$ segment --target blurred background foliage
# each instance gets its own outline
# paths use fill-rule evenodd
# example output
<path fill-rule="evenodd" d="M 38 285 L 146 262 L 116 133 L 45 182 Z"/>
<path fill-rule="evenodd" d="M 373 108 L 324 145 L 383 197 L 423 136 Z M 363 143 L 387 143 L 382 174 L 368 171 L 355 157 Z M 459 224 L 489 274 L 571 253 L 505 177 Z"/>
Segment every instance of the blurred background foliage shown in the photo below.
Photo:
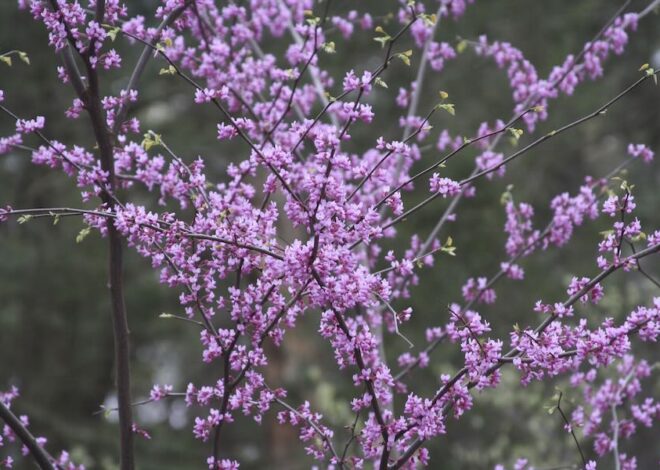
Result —
<path fill-rule="evenodd" d="M 97 413 L 100 406 L 114 404 L 112 335 L 106 279 L 106 243 L 95 233 L 77 245 L 75 238 L 82 226 L 80 220 L 65 219 L 55 226 L 44 219 L 20 225 L 13 221 L 0 226 L 0 390 L 14 383 L 23 393 L 15 409 L 30 416 L 34 433 L 48 436 L 51 452 L 67 447 L 80 462 L 99 469 L 117 469 L 116 418 Z M 601 117 L 551 140 L 508 167 L 505 178 L 477 184 L 477 197 L 462 202 L 457 220 L 439 236 L 452 236 L 459 252 L 455 258 L 441 256 L 433 269 L 425 269 L 409 300 L 396 307 L 413 306 L 414 316 L 404 330 L 418 347 L 424 344 L 424 328 L 448 321 L 447 303 L 460 300 L 460 287 L 468 277 L 494 274 L 505 257 L 501 193 L 512 183 L 515 200 L 533 203 L 539 228 L 548 222 L 550 198 L 564 190 L 575 194 L 585 175 L 603 176 L 624 159 L 627 142 L 642 142 L 660 151 L 660 102 L 658 89 L 650 85 L 638 89 Z M 448 421 L 448 434 L 430 445 L 433 468 L 485 468 L 523 456 L 541 468 L 577 463 L 577 452 L 557 415 L 549 415 L 545 409 L 558 386 L 566 392 L 569 413 L 577 393 L 567 387 L 565 379 L 521 388 L 516 372 L 506 370 L 501 388 L 475 396 L 476 408 L 458 422 Z M 543 77 L 569 53 L 575 52 L 600 29 L 622 2 L 597 0 L 555 1 L 500 0 L 476 3 L 459 23 L 442 22 L 435 38 L 456 44 L 458 38 L 476 39 L 480 34 L 518 46 Z M 188 382 L 213 383 L 221 372 L 201 364 L 198 332 L 188 324 L 159 318 L 161 312 L 178 313 L 177 293 L 161 286 L 149 263 L 128 250 L 125 270 L 126 290 L 133 349 L 133 392 L 136 400 L 147 397 L 152 383 L 170 383 L 181 392 Z M 28 52 L 32 65 L 17 63 L 11 69 L 0 64 L 0 88 L 6 91 L 6 105 L 23 117 L 47 116 L 46 134 L 65 143 L 92 143 L 91 131 L 85 120 L 72 121 L 62 118 L 74 95 L 56 79 L 56 61 L 43 28 L 11 1 L 0 2 L 0 51 L 19 49 Z M 222 181 L 226 165 L 248 155 L 239 142 L 219 145 L 214 136 L 218 116 L 211 107 L 193 106 L 191 90 L 175 78 L 157 75 L 161 64 L 152 62 L 140 87 L 141 102 L 134 111 L 145 129 L 153 129 L 188 162 L 200 154 L 206 159 L 211 180 Z M 287 338 L 284 349 L 273 352 L 267 379 L 270 386 L 286 386 L 292 404 L 308 400 L 336 430 L 342 446 L 353 418 L 347 403 L 354 393 L 348 374 L 336 371 L 329 345 L 317 339 L 318 315 L 310 312 Z M 536 322 L 531 308 L 537 299 L 555 302 L 564 298 L 570 275 L 590 275 L 595 272 L 595 248 L 605 223 L 586 223 L 568 247 L 538 253 L 524 262 L 525 282 L 500 282 L 497 304 L 480 308 L 500 338 L 516 323 L 523 325 Z M 442 128 L 471 137 L 480 121 L 509 117 L 512 105 L 505 73 L 467 50 L 440 74 L 428 73 L 420 114 L 435 103 L 438 89 L 447 90 L 458 111 L 455 119 L 442 114 L 434 122 L 434 138 Z M 646 61 L 660 68 L 660 16 L 653 14 L 642 21 L 624 55 L 608 60 L 605 78 L 579 86 L 575 96 L 552 101 L 549 120 L 539 125 L 538 136 L 597 108 L 638 77 L 638 68 Z M 153 440 L 136 440 L 139 469 L 202 468 L 210 446 L 194 439 L 190 429 L 196 413 L 179 400 L 169 400 L 136 408 L 136 421 L 151 433 Z M 309 468 L 312 462 L 304 453 L 293 428 L 277 426 L 273 411 L 261 426 L 240 416 L 225 435 L 225 455 L 240 459 L 243 468 Z M 17 151 L 0 158 L 0 203 L 19 208 L 79 205 L 79 194 L 64 175 L 31 165 L 28 154 Z M 370 95 L 377 117 L 373 126 L 354 126 L 351 152 L 363 152 L 379 136 L 400 139 L 399 110 L 392 105 L 398 88 L 413 81 L 419 57 L 413 56 L 411 68 L 397 63 L 383 75 L 389 86 Z M 607 303 L 596 308 L 580 309 L 593 325 L 607 314 L 620 318 L 634 306 L 658 294 L 651 283 L 635 273 L 607 280 Z M 334 31 L 338 54 L 321 58 L 337 78 L 336 91 L 346 70 L 374 69 L 383 55 L 371 32 L 359 33 L 348 44 Z M 636 163 L 630 167 L 629 180 L 637 185 L 638 216 L 648 228 L 658 228 L 660 171 Z M 431 368 L 413 373 L 410 388 L 429 395 L 437 389 L 440 373 L 453 373 L 461 364 L 460 350 L 452 345 L 441 345 L 433 355 Z M 413 233 L 427 235 L 446 206 L 439 200 L 402 225 L 394 248 L 402 252 Z M 660 457 L 653 430 L 640 429 L 634 442 L 622 444 L 625 452 L 640 456 L 640 468 L 655 468 Z M 375 16 L 394 12 L 397 2 L 377 0 L 335 0 L 331 9 L 370 11 Z M 125 63 L 121 72 L 106 77 L 106 93 L 118 92 L 139 52 L 118 39 Z M 457 177 L 472 170 L 474 152 L 467 152 L 451 164 L 446 172 Z M 387 338 L 386 349 L 391 364 L 407 347 L 398 337 Z M 129 1 L 129 11 L 150 17 L 155 1 Z M 10 133 L 14 124 L 5 116 L 0 116 L 0 136 Z M 658 396 L 660 380 L 647 380 L 648 393 Z M 645 268 L 659 275 L 660 263 L 649 258 Z M 438 156 L 437 150 L 427 150 L 420 165 Z M 629 10 L 640 11 L 648 2 L 634 0 Z M 138 191 L 131 197 L 149 202 L 155 198 Z M 657 347 L 646 350 L 652 361 L 659 360 Z M 378 23 L 395 30 L 391 20 L 381 18 Z M 590 441 L 582 446 L 592 455 Z M 407 199 L 415 202 L 423 190 Z"/>

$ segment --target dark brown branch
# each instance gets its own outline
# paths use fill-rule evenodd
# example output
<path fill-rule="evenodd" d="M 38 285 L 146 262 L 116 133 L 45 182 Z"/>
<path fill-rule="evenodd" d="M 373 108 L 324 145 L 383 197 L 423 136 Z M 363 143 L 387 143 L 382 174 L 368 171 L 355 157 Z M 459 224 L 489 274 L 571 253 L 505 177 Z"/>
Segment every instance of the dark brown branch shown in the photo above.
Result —
<path fill-rule="evenodd" d="M 57 467 L 53 464 L 54 460 L 41 445 L 40 446 L 35 438 L 16 415 L 0 400 L 0 417 L 12 431 L 30 451 L 31 456 L 33 457 L 41 469 L 53 470 Z"/>

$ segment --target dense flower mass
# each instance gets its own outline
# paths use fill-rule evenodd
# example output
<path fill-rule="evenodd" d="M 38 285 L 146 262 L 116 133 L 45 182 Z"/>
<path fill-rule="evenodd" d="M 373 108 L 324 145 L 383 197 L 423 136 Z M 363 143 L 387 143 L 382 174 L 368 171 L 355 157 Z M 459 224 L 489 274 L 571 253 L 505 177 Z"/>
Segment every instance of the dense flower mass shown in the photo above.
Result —
<path fill-rule="evenodd" d="M 660 405 L 652 398 L 630 402 L 653 367 L 632 355 L 632 341 L 656 342 L 660 331 L 660 297 L 633 310 L 621 321 L 605 317 L 589 322 L 581 304 L 599 305 L 607 292 L 606 277 L 617 270 L 634 271 L 640 259 L 660 252 L 660 231 L 635 217 L 634 185 L 611 183 L 618 170 L 555 196 L 550 203 L 550 220 L 545 228 L 536 228 L 535 206 L 516 201 L 510 189 L 503 196 L 506 240 L 496 276 L 473 276 L 463 282 L 462 302 L 448 305 L 445 324 L 428 327 L 426 349 L 410 349 L 391 365 L 384 353 L 384 339 L 412 344 L 405 335 L 406 322 L 418 319 L 407 300 L 424 267 L 432 267 L 438 255 L 457 255 L 453 240 L 440 232 L 446 223 L 456 220 L 459 202 L 495 177 L 503 178 L 515 159 L 553 135 L 538 137 L 513 149 L 498 148 L 504 134 L 519 142 L 524 131 L 531 133 L 548 115 L 551 100 L 573 93 L 582 82 L 602 77 L 609 55 L 622 54 L 642 15 L 627 13 L 613 19 L 578 55 L 568 55 L 545 79 L 514 45 L 481 36 L 476 43 L 438 41 L 438 23 L 460 20 L 473 0 L 393 1 L 395 20 L 382 27 L 367 11 L 336 13 L 309 0 L 230 2 L 163 0 L 151 18 L 136 15 L 120 1 L 20 0 L 20 5 L 47 29 L 50 44 L 64 59 L 57 76 L 78 94 L 63 115 L 91 122 L 97 145 L 87 147 L 50 139 L 43 116 L 24 120 L 2 107 L 16 122 L 16 133 L 0 138 L 0 154 L 21 148 L 28 139 L 39 143 L 31 152 L 33 163 L 60 170 L 75 180 L 83 201 L 97 205 L 92 209 L 0 209 L 0 223 L 16 217 L 79 215 L 112 243 L 121 239 L 149 261 L 163 285 L 176 290 L 186 319 L 201 326 L 199 359 L 208 366 L 208 380 L 176 393 L 171 385 L 154 385 L 147 400 L 183 399 L 195 415 L 192 435 L 209 444 L 208 468 L 235 469 L 240 464 L 216 445 L 220 431 L 244 414 L 259 423 L 275 407 L 279 424 L 296 426 L 307 454 L 332 468 L 414 468 L 431 460 L 423 443 L 451 432 L 446 423 L 467 413 L 473 407 L 473 391 L 499 387 L 502 366 L 515 367 L 523 384 L 564 374 L 584 393 L 584 403 L 572 415 L 601 456 L 613 450 L 618 439 L 631 437 L 636 425 L 651 426 L 660 413 Z M 330 429 L 310 403 L 289 405 L 286 390 L 269 388 L 264 374 L 269 364 L 266 342 L 279 347 L 304 315 L 313 318 L 338 367 L 355 388 L 349 404 L 361 422 L 351 429 L 358 449 L 347 455 L 334 447 L 342 431 Z M 502 277 L 521 282 L 525 276 L 520 263 L 537 251 L 565 247 L 578 229 L 599 218 L 611 226 L 596 249 L 599 274 L 574 276 L 564 287 L 567 299 L 539 300 L 525 322 L 499 338 L 479 308 L 500 301 L 495 285 Z M 221 183 L 213 182 L 207 158 L 185 159 L 169 146 L 166 137 L 146 128 L 130 111 L 141 99 L 147 60 L 159 61 L 160 74 L 186 85 L 189 102 L 218 112 L 209 130 L 220 141 L 243 146 Z M 513 91 L 512 116 L 482 122 L 469 138 L 431 129 L 460 110 L 444 91 L 431 103 L 423 102 L 424 72 L 439 74 L 468 48 L 505 70 Z M 435 345 L 454 342 L 463 359 L 456 373 L 439 375 L 437 391 L 429 397 L 408 389 L 407 377 L 415 368 L 429 366 Z M 346 50 L 356 34 L 376 35 L 380 65 L 371 70 L 354 68 L 335 78 L 324 68 L 326 55 Z M 414 235 L 403 253 L 385 247 L 398 236 L 397 226 L 439 197 L 446 208 L 431 236 Z M 358 151 L 351 137 L 371 129 L 381 101 L 366 99 L 377 94 L 403 108 L 401 135 L 372 137 L 370 148 Z M 125 45 L 144 50 L 123 88 L 110 86 L 107 71 L 126 67 Z M 409 86 L 386 95 L 389 71 L 415 62 L 420 72 Z M 453 156 L 475 147 L 473 171 L 461 179 L 453 176 Z M 628 146 L 629 158 L 652 164 L 653 150 L 639 143 Z M 133 433 L 149 436 L 130 416 L 120 396 L 120 423 Z M 597 386 L 601 372 L 613 365 L 623 379 Z M 623 408 L 613 427 L 604 427 L 602 416 L 612 408 Z M 152 199 L 122 197 L 136 187 L 147 188 Z M 422 201 L 414 206 L 407 197 L 418 186 L 425 188 Z M 0 448 L 16 440 L 15 431 L 6 426 Z M 624 468 L 633 468 L 635 457 L 617 454 Z M 14 389 L 0 397 L 7 408 L 18 395 Z M 78 469 L 63 452 L 56 465 Z M 657 76 L 650 68 L 634 86 Z M 0 466 L 11 467 L 13 458 L 7 455 Z M 0 101 L 8 100 L 12 90 L 3 90 Z M 432 156 L 422 155 L 425 146 L 433 149 Z"/>

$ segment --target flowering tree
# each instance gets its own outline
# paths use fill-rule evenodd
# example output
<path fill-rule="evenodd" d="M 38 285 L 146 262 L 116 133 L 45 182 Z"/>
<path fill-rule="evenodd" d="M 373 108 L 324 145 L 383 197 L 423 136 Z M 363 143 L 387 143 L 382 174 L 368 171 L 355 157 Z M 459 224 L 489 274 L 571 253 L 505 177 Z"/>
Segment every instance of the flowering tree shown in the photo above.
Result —
<path fill-rule="evenodd" d="M 643 393 L 641 382 L 655 366 L 632 352 L 633 342 L 655 342 L 660 334 L 660 297 L 647 299 L 619 324 L 610 318 L 593 322 L 580 312 L 582 304 L 598 304 L 607 295 L 607 277 L 620 270 L 660 285 L 644 268 L 643 260 L 660 252 L 660 229 L 645 227 L 635 215 L 635 186 L 619 176 L 627 164 L 652 164 L 654 152 L 642 143 L 630 143 L 626 160 L 551 199 L 551 221 L 539 228 L 532 205 L 517 200 L 510 189 L 499 200 L 506 210 L 506 256 L 495 275 L 469 278 L 462 288 L 462 300 L 446 307 L 446 323 L 428 325 L 426 346 L 413 345 L 406 335 L 406 323 L 417 318 L 408 304 L 409 289 L 439 256 L 462 256 L 444 229 L 457 216 L 461 202 L 547 141 L 605 113 L 640 87 L 653 85 L 659 73 L 646 64 L 631 73 L 630 85 L 597 109 L 541 136 L 535 132 L 559 96 L 570 96 L 584 81 L 601 79 L 609 56 L 622 53 L 638 25 L 660 5 L 656 0 L 633 12 L 627 1 L 576 54 L 570 54 L 544 78 L 514 45 L 481 36 L 476 41 L 438 42 L 439 25 L 460 20 L 472 0 L 391 1 L 392 16 L 374 17 L 363 11 L 336 12 L 332 0 L 255 0 L 251 1 L 167 0 L 155 10 L 153 23 L 117 0 L 18 0 L 48 31 L 50 45 L 61 61 L 58 76 L 77 96 L 63 114 L 92 129 L 95 145 L 87 147 L 51 138 L 43 116 L 20 116 L 10 106 L 11 90 L 0 90 L 0 110 L 15 121 L 16 132 L 0 139 L 0 154 L 19 149 L 30 151 L 33 162 L 68 174 L 80 189 L 81 207 L 0 208 L 0 222 L 81 217 L 86 225 L 79 238 L 95 230 L 107 239 L 113 328 L 122 470 L 135 468 L 134 436 L 149 436 L 132 417 L 129 318 L 124 302 L 122 262 L 124 243 L 149 260 L 167 288 L 178 290 L 184 314 L 173 316 L 200 330 L 201 360 L 208 365 L 208 380 L 175 392 L 171 385 L 155 384 L 148 400 L 181 399 L 195 410 L 194 437 L 208 443 L 208 468 L 237 468 L 240 464 L 223 451 L 223 435 L 240 413 L 259 422 L 275 406 L 279 423 L 299 427 L 302 446 L 318 463 L 336 468 L 412 468 L 430 463 L 426 443 L 451 431 L 448 424 L 471 410 L 475 393 L 498 388 L 503 366 L 518 369 L 522 386 L 566 374 L 584 402 L 566 414 L 559 394 L 551 410 L 558 412 L 577 446 L 578 467 L 597 468 L 579 442 L 591 439 L 598 458 L 611 453 L 618 468 L 636 468 L 635 458 L 620 451 L 621 442 L 660 416 L 660 403 Z M 281 346 L 302 315 L 317 318 L 319 336 L 331 346 L 337 366 L 355 388 L 350 405 L 356 417 L 347 431 L 331 429 L 309 403 L 289 403 L 286 389 L 270 387 L 263 375 L 269 364 L 265 343 Z M 495 285 L 504 279 L 524 281 L 521 261 L 542 250 L 560 249 L 570 242 L 577 228 L 598 217 L 611 223 L 597 248 L 596 272 L 577 274 L 566 287 L 566 299 L 539 299 L 503 339 L 492 334 L 490 322 L 476 310 L 497 300 Z M 209 181 L 203 156 L 188 162 L 168 145 L 167 137 L 144 127 L 131 111 L 153 72 L 148 62 L 157 62 L 161 79 L 179 80 L 196 104 L 217 109 L 217 140 L 242 147 L 221 183 Z M 474 131 L 454 136 L 442 126 L 461 109 L 444 90 L 433 90 L 428 78 L 469 52 L 505 71 L 512 87 L 512 116 L 490 116 Z M 65 451 L 55 456 L 46 451 L 46 439 L 32 435 L 27 418 L 11 410 L 19 393 L 15 387 L 0 396 L 0 417 L 5 422 L 0 447 L 10 449 L 0 464 L 11 468 L 14 441 L 43 468 L 79 468 Z M 454 343 L 464 356 L 462 367 L 442 375 L 435 394 L 424 396 L 409 387 L 410 375 L 434 362 L 433 352 L 441 342 Z M 347 54 L 355 35 L 374 35 L 378 66 L 331 75 L 324 64 L 329 54 Z M 432 204 L 444 210 L 430 234 L 414 234 L 403 251 L 385 248 L 399 235 L 398 227 Z M 401 111 L 399 136 L 382 136 L 372 123 L 379 104 L 393 99 Z M 387 86 L 388 76 L 403 67 L 416 67 L 414 81 L 394 92 Z M 476 149 L 473 171 L 456 176 L 450 164 Z M 115 94 L 105 77 L 115 69 L 127 71 L 123 88 Z M 118 42 L 142 49 L 136 64 L 125 64 Z M 389 364 L 386 346 L 398 342 L 411 348 Z M 20 50 L 1 54 L 4 64 L 30 59 Z M 370 147 L 359 150 L 350 139 L 369 132 Z M 130 196 L 141 186 L 157 196 L 148 201 Z M 602 372 L 614 363 L 619 379 L 606 379 Z M 416 204 L 407 200 L 421 189 L 426 193 Z"/>

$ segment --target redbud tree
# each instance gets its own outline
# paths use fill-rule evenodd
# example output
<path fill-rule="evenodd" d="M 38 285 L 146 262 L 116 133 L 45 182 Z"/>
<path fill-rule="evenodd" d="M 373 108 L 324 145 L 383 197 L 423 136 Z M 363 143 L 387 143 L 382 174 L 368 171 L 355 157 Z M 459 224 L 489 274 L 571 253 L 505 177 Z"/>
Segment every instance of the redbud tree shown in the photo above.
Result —
<path fill-rule="evenodd" d="M 648 63 L 628 72 L 630 84 L 612 96 L 602 96 L 600 106 L 549 131 L 539 131 L 553 109 L 553 101 L 570 97 L 586 82 L 602 80 L 613 56 L 623 55 L 640 22 L 652 20 L 660 1 L 620 5 L 597 33 L 547 72 L 539 71 L 515 45 L 485 36 L 458 39 L 442 34 L 445 24 L 459 25 L 467 9 L 481 8 L 472 0 L 388 0 L 389 16 L 370 14 L 359 1 L 347 11 L 330 0 L 165 0 L 145 18 L 118 0 L 18 0 L 18 5 L 48 32 L 48 46 L 58 58 L 57 77 L 76 95 L 62 116 L 93 134 L 93 145 L 57 139 L 37 109 L 13 109 L 11 89 L 0 89 L 0 111 L 16 130 L 0 139 L 0 154 L 22 151 L 35 163 L 66 174 L 80 191 L 77 207 L 18 207 L 2 200 L 0 222 L 8 224 L 77 218 L 84 223 L 79 240 L 96 231 L 107 241 L 108 281 L 114 344 L 117 405 L 119 445 L 122 470 L 142 466 L 133 441 L 151 436 L 134 417 L 134 406 L 161 400 L 183 400 L 195 417 L 190 433 L 206 444 L 210 469 L 235 469 L 241 464 L 223 444 L 239 416 L 296 427 L 310 464 L 328 468 L 410 469 L 433 464 L 427 444 L 452 432 L 452 423 L 470 413 L 478 396 L 498 392 L 504 367 L 515 370 L 521 386 L 566 376 L 580 402 L 567 409 L 559 392 L 551 408 L 575 444 L 573 468 L 595 469 L 599 459 L 613 459 L 616 468 L 636 468 L 636 459 L 622 448 L 639 427 L 651 427 L 660 415 L 660 403 L 642 387 L 655 368 L 654 360 L 632 351 L 637 342 L 656 342 L 660 331 L 660 297 L 648 296 L 618 322 L 607 308 L 608 278 L 617 271 L 660 287 L 644 265 L 660 252 L 659 220 L 642 221 L 636 214 L 636 188 L 622 170 L 632 164 L 653 169 L 654 151 L 642 142 L 630 142 L 618 165 L 584 177 L 581 187 L 567 187 L 548 202 L 549 221 L 540 224 L 534 206 L 519 199 L 512 185 L 488 209 L 506 211 L 504 255 L 494 254 L 497 271 L 465 279 L 461 293 L 427 324 L 410 306 L 411 289 L 429 272 L 443 270 L 442 257 L 470 258 L 451 237 L 451 223 L 460 219 L 462 204 L 557 137 L 605 114 L 643 87 L 655 87 L 658 73 Z M 125 303 L 123 258 L 126 247 L 147 259 L 165 289 L 176 290 L 182 311 L 166 316 L 199 331 L 199 358 L 207 369 L 206 379 L 177 391 L 170 384 L 154 384 L 150 392 L 131 388 L 131 307 Z M 271 351 L 282 346 L 304 316 L 316 324 L 316 335 L 353 392 L 348 399 L 354 420 L 335 430 L 311 404 L 290 402 L 287 389 L 266 382 Z M 490 318 L 478 311 L 498 301 L 497 285 L 515 281 L 533 294 L 534 286 L 525 286 L 524 260 L 546 250 L 561 250 L 596 218 L 606 223 L 589 272 L 576 273 L 563 287 L 564 298 L 537 298 L 503 336 L 493 333 Z M 191 101 L 216 113 L 205 131 L 217 136 L 218 152 L 232 152 L 226 174 L 219 178 L 208 170 L 213 154 L 193 157 L 174 147 L 158 129 L 146 129 L 134 113 L 146 88 L 159 79 L 177 82 Z M 470 102 L 454 102 L 451 92 L 436 87 L 445 69 L 466 58 L 493 63 L 510 84 L 510 115 L 484 117 L 478 128 L 455 131 L 449 123 Z M 19 390 L 13 386 L 0 395 L 0 467 L 10 468 L 17 459 L 32 459 L 42 468 L 77 469 L 82 466 L 38 435 L 39 423 L 20 414 Z M 454 347 L 463 361 L 437 376 L 434 393 L 416 391 L 411 376 L 439 361 L 438 345 Z M 406 222 L 429 210 L 438 215 L 431 232 L 403 236 Z M 3 73 L 31 60 L 22 50 L 0 50 Z M 374 39 L 364 52 L 374 57 L 369 63 L 349 64 L 358 37 Z M 398 123 L 398 133 L 386 135 L 374 119 L 393 106 L 399 111 L 383 117 Z M 426 343 L 414 345 L 406 331 L 410 325 L 426 328 Z M 387 84 L 409 70 L 413 79 L 397 89 Z M 327 63 L 342 56 L 347 64 L 340 74 Z M 468 160 L 472 170 L 461 175 L 454 163 Z M 588 304 L 596 304 L 602 315 L 587 316 Z M 149 394 L 149 399 L 135 404 L 134 393 Z M 520 456 L 516 469 L 535 465 Z"/>

